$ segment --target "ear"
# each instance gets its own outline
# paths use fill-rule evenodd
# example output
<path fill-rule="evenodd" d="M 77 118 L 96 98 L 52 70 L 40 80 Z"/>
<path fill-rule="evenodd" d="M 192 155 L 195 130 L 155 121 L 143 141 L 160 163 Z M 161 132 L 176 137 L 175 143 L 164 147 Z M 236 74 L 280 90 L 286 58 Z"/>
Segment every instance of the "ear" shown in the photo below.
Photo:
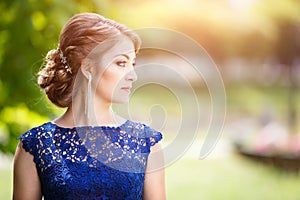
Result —
<path fill-rule="evenodd" d="M 89 59 L 86 58 L 82 61 L 80 69 L 83 75 L 88 79 L 92 72 L 92 66 Z"/>

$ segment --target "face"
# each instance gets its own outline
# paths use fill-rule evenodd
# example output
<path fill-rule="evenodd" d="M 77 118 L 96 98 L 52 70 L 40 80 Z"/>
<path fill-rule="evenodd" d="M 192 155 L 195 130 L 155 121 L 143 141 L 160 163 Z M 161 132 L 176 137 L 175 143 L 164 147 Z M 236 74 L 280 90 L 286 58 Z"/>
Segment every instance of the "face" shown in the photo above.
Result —
<path fill-rule="evenodd" d="M 97 78 L 92 77 L 97 81 L 94 84 L 96 89 L 95 92 L 95 102 L 112 103 L 127 103 L 129 100 L 130 91 L 133 83 L 138 78 L 134 70 L 135 60 L 136 56 L 133 43 L 129 38 L 125 37 L 121 37 L 113 47 L 108 50 L 104 54 L 102 53 L 101 61 L 97 62 L 100 64 L 96 68 L 96 72 L 94 73 Z"/>

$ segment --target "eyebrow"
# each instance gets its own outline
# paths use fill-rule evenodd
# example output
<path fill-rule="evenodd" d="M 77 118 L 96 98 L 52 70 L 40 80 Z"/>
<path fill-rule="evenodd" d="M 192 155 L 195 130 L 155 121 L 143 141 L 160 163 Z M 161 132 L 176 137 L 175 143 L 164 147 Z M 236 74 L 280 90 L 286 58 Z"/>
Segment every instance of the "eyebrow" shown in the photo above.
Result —
<path fill-rule="evenodd" d="M 129 61 L 130 59 L 130 57 L 126 54 L 119 54 L 114 57 L 122 56 L 126 57 Z M 135 60 L 137 58 L 135 57 L 132 59 Z"/>

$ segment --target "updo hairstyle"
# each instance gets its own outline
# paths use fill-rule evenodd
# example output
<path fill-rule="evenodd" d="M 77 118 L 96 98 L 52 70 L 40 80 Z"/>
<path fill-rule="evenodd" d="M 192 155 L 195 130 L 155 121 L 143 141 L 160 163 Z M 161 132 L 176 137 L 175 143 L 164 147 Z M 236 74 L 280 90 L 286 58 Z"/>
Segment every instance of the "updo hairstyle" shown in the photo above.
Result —
<path fill-rule="evenodd" d="M 113 37 L 121 33 L 131 39 L 134 45 L 135 51 L 137 51 L 140 45 L 140 39 L 137 34 L 136 34 L 123 25 L 97 14 L 91 13 L 82 13 L 74 16 L 69 20 L 61 31 L 58 48 L 49 51 L 46 57 L 46 62 L 45 66 L 38 74 L 38 84 L 45 92 L 51 102 L 60 107 L 67 107 L 71 106 L 72 100 L 72 91 L 75 79 L 82 62 L 94 48 L 102 42 L 111 37 Z"/>

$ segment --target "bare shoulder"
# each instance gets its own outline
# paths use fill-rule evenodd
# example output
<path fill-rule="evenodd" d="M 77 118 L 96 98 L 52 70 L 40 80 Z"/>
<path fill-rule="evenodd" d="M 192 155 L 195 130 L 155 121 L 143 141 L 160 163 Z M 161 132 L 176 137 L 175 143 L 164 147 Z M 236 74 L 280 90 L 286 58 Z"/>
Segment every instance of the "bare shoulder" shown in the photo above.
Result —
<path fill-rule="evenodd" d="M 38 175 L 34 161 L 34 157 L 22 147 L 22 141 L 20 141 L 17 147 L 16 152 L 14 158 L 14 174 L 13 183 L 14 181 L 13 188 L 13 199 L 41 199 L 41 188 L 39 179 Z"/>
<path fill-rule="evenodd" d="M 162 144 L 160 141 L 151 147 L 151 152 L 148 158 L 147 167 L 145 175 L 143 198 L 145 200 L 165 200 L 166 198 L 165 180 L 164 165 L 164 158 L 163 153 Z"/>
<path fill-rule="evenodd" d="M 33 161 L 33 155 L 32 155 L 23 148 L 23 145 L 22 140 L 24 139 L 21 139 L 17 146 L 14 158 L 14 163 L 18 162 L 20 160 L 31 163 L 35 163 Z"/>

